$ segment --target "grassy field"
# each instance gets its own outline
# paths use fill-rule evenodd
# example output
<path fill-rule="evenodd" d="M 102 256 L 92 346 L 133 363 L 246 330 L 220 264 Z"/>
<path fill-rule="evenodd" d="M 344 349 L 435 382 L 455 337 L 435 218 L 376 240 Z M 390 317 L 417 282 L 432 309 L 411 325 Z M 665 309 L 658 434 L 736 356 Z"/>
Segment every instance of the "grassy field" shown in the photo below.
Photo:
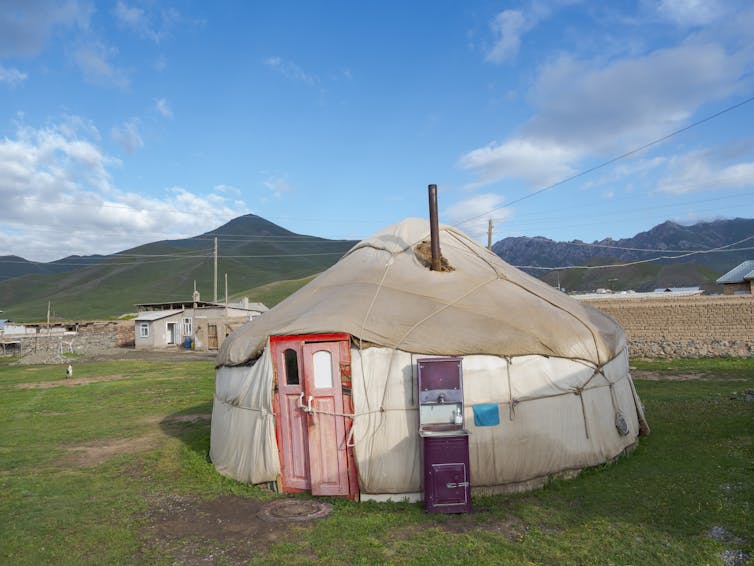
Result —
<path fill-rule="evenodd" d="M 207 458 L 214 373 L 212 362 L 77 362 L 74 380 L 66 384 L 62 366 L 0 366 L 0 564 L 42 564 L 305 563 L 310 562 L 354 564 L 392 563 L 539 564 L 743 564 L 754 543 L 752 508 L 754 496 L 754 402 L 746 400 L 745 390 L 754 388 L 754 360 L 636 362 L 638 388 L 652 431 L 631 456 L 524 495 L 475 498 L 473 514 L 452 516 L 426 515 L 419 504 L 332 502 L 332 512 L 325 518 L 299 523 L 264 523 L 254 513 L 276 496 L 218 475 Z"/>

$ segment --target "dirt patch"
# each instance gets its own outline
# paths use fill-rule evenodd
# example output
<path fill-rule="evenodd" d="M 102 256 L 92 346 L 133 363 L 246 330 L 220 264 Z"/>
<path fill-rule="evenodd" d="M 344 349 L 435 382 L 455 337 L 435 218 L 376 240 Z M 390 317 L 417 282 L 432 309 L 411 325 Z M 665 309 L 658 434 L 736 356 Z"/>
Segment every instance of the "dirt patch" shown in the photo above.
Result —
<path fill-rule="evenodd" d="M 303 522 L 279 520 L 271 521 L 263 519 L 265 506 L 271 502 L 231 496 L 225 496 L 209 501 L 198 501 L 192 498 L 172 495 L 154 501 L 147 517 L 147 526 L 143 534 L 144 545 L 147 550 L 158 549 L 169 554 L 175 563 L 190 564 L 220 563 L 227 564 L 246 564 L 264 549 L 277 542 L 291 539 L 290 530 L 294 524 L 299 528 L 307 528 Z"/>
<path fill-rule="evenodd" d="M 104 440 L 83 444 L 68 446 L 69 454 L 64 459 L 65 464 L 81 468 L 94 467 L 104 463 L 113 457 L 124 454 L 132 454 L 152 449 L 157 446 L 159 440 L 158 436 L 144 436 L 130 439 Z"/>
<path fill-rule="evenodd" d="M 159 428 L 145 436 L 122 439 L 104 439 L 88 443 L 66 446 L 69 453 L 63 460 L 63 464 L 80 468 L 94 467 L 104 463 L 115 456 L 127 454 L 133 454 L 156 448 L 162 438 L 168 434 L 164 428 Z M 206 423 L 211 421 L 211 414 L 191 414 L 148 417 L 140 421 L 146 424 L 185 424 Z"/>
<path fill-rule="evenodd" d="M 129 377 L 119 374 L 107 376 L 82 377 L 50 381 L 22 383 L 16 385 L 17 388 L 26 389 L 45 389 L 57 387 L 70 387 L 92 383 L 115 381 L 126 379 Z"/>
<path fill-rule="evenodd" d="M 721 378 L 712 374 L 700 373 L 671 373 L 673 374 L 631 369 L 631 375 L 634 380 L 661 381 L 719 381 Z M 727 378 L 726 376 L 725 381 L 746 381 L 746 379 L 740 378 Z"/>

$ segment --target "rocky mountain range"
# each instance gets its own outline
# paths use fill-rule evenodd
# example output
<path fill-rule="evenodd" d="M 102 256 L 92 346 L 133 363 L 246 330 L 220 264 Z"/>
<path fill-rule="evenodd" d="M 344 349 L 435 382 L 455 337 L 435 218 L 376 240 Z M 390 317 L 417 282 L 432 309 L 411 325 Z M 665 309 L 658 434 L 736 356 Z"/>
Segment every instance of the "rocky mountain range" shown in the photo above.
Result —
<path fill-rule="evenodd" d="M 743 261 L 754 257 L 754 252 L 750 249 L 754 244 L 754 219 L 739 218 L 686 225 L 668 221 L 630 238 L 615 240 L 609 238 L 592 242 L 577 241 L 561 242 L 541 237 L 509 237 L 494 243 L 493 250 L 504 260 L 552 283 L 558 278 L 567 283 L 569 289 L 587 291 L 596 286 L 620 289 L 648 290 L 663 286 L 683 286 L 696 285 L 711 289 L 716 278 Z M 661 259 L 624 268 L 605 268 L 587 272 L 583 269 L 539 270 L 534 267 L 591 266 L 634 262 L 656 258 Z M 720 251 L 708 252 L 723 247 Z"/>
<path fill-rule="evenodd" d="M 179 300 L 190 297 L 195 281 L 205 299 L 210 299 L 213 285 L 212 248 L 214 237 L 219 241 L 219 273 L 229 273 L 231 296 L 280 281 L 305 280 L 336 262 L 356 242 L 344 240 L 331 240 L 293 233 L 252 213 L 235 219 L 212 231 L 192 238 L 155 242 L 110 255 L 72 256 L 48 263 L 31 262 L 16 256 L 0 257 L 0 308 L 4 317 L 16 320 L 42 320 L 49 302 L 58 318 L 67 320 L 117 317 L 133 310 L 136 303 Z M 507 262 L 520 267 L 554 285 L 573 291 L 591 291 L 600 287 L 616 290 L 632 289 L 640 291 L 669 286 L 698 286 L 716 292 L 715 279 L 744 260 L 753 258 L 754 236 L 754 219 L 738 219 L 700 223 L 688 226 L 668 221 L 630 238 L 615 240 L 609 238 L 589 243 L 578 240 L 561 242 L 539 237 L 506 238 L 494 244 L 493 250 Z M 579 268 L 634 262 L 659 257 L 663 259 L 621 267 Z M 567 269 L 539 270 L 533 267 L 576 266 Z M 724 248 L 714 253 L 692 253 Z M 292 293 L 296 285 L 284 287 Z"/>

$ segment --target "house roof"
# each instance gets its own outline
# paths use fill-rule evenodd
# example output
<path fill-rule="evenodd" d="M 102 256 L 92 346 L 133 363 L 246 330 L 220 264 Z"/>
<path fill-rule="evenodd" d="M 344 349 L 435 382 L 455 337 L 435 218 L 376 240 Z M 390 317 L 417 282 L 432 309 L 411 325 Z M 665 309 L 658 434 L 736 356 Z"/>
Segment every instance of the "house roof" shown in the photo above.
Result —
<path fill-rule="evenodd" d="M 715 283 L 722 284 L 742 283 L 748 280 L 754 279 L 754 260 L 748 260 L 743 262 L 719 278 Z"/>
<path fill-rule="evenodd" d="M 139 311 L 156 311 L 173 310 L 177 309 L 182 310 L 196 306 L 198 308 L 204 307 L 225 306 L 210 302 L 186 300 L 188 301 L 157 302 L 155 303 L 143 303 L 135 305 Z"/>
<path fill-rule="evenodd" d="M 228 307 L 243 310 L 264 312 L 270 309 L 263 304 L 258 302 L 245 304 L 243 302 L 229 303 L 228 304 L 203 301 L 172 301 L 174 302 L 151 303 L 143 303 L 135 305 L 138 311 L 157 311 L 161 312 L 165 310 L 182 310 L 194 308 L 200 309 L 213 308 L 224 308 Z"/>
<path fill-rule="evenodd" d="M 228 307 L 245 310 L 252 311 L 266 312 L 269 308 L 261 302 L 253 302 L 245 303 L 242 301 L 238 302 L 228 303 Z"/>
<path fill-rule="evenodd" d="M 163 310 L 161 311 L 153 311 L 140 313 L 135 320 L 140 321 L 152 321 L 157 320 L 168 317 L 178 314 L 182 312 L 182 310 Z"/>

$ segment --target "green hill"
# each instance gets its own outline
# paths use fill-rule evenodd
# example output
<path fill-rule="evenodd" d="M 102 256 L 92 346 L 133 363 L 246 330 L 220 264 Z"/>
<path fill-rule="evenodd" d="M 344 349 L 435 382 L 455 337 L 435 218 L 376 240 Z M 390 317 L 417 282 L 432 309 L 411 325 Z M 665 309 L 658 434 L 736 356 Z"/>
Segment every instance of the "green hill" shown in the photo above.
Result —
<path fill-rule="evenodd" d="M 343 240 L 330 240 L 294 233 L 252 214 L 237 218 L 215 230 L 192 238 L 151 243 L 107 256 L 95 256 L 95 265 L 82 267 L 66 264 L 73 270 L 56 273 L 33 273 L 0 280 L 0 307 L 4 317 L 19 321 L 43 320 L 46 316 L 48 301 L 52 303 L 53 316 L 62 320 L 112 318 L 134 310 L 134 304 L 189 299 L 195 282 L 203 300 L 213 300 L 213 257 L 214 237 L 218 238 L 218 300 L 224 300 L 224 273 L 228 275 L 229 294 L 282 280 L 295 280 L 320 272 L 336 262 L 356 242 Z M 262 299 L 250 297 L 254 301 Z"/>
<path fill-rule="evenodd" d="M 292 280 L 285 280 L 269 283 L 243 291 L 232 296 L 231 299 L 236 301 L 243 297 L 253 297 L 254 301 L 262 302 L 267 306 L 271 308 L 283 300 L 314 279 L 317 273 L 303 278 Z"/>

